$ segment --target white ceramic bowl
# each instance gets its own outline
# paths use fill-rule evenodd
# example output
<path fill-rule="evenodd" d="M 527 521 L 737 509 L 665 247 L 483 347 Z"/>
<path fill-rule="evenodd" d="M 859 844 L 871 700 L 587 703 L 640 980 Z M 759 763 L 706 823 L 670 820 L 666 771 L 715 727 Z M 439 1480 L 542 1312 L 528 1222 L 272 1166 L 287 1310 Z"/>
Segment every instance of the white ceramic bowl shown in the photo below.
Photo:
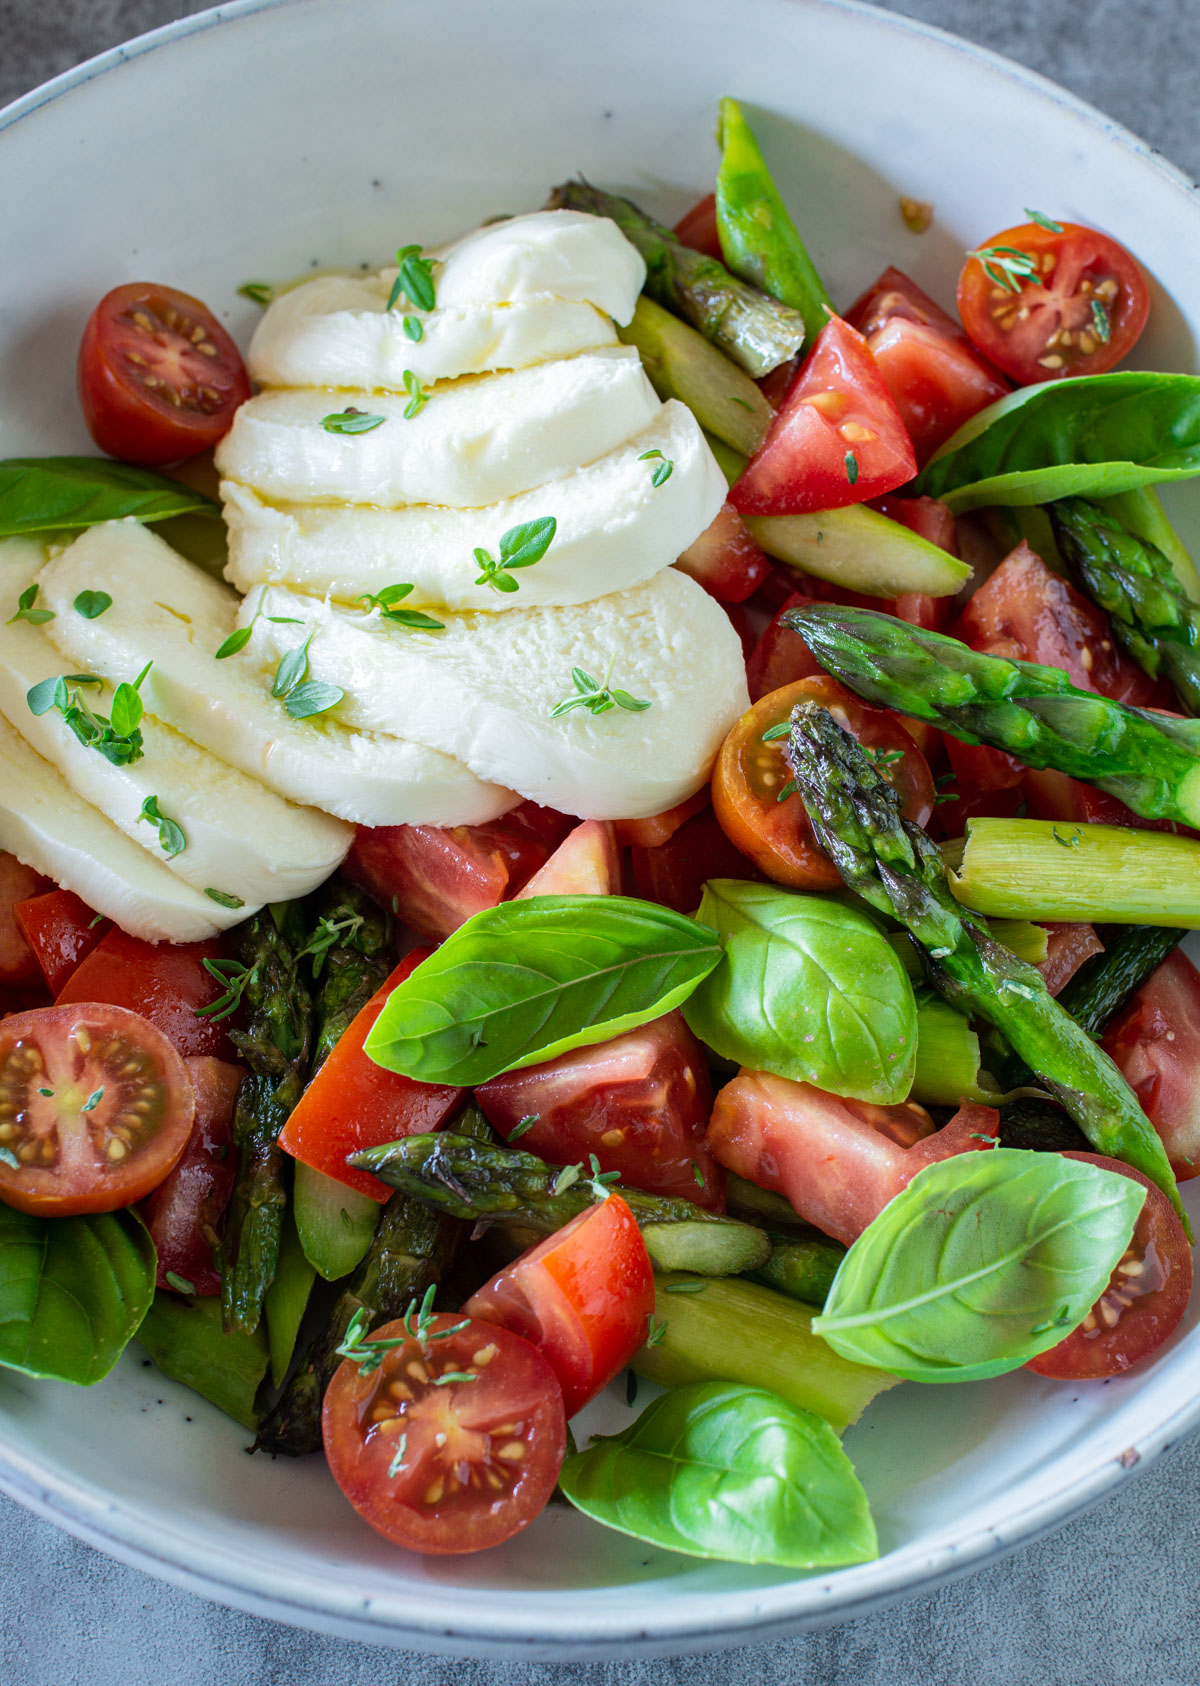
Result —
<path fill-rule="evenodd" d="M 23 100 L 0 118 L 0 456 L 89 448 L 72 394 L 74 350 L 88 308 L 109 287 L 134 277 L 167 281 L 206 298 L 244 339 L 255 313 L 233 291 L 241 280 L 386 257 L 401 241 L 441 239 L 493 212 L 537 207 L 551 184 L 579 170 L 673 217 L 710 184 L 717 97 L 728 91 L 743 97 L 836 300 L 847 302 L 890 260 L 948 299 L 962 248 L 1019 219 L 1026 204 L 1110 229 L 1133 248 L 1155 280 L 1154 315 L 1138 356 L 1145 366 L 1195 369 L 1200 208 L 1184 180 L 1110 122 L 1024 70 L 890 14 L 832 0 L 608 0 L 594 7 L 554 0 L 250 0 L 193 18 L 98 59 Z M 0 1487 L 112 1555 L 221 1601 L 302 1625 L 372 1641 L 497 1656 L 574 1658 L 705 1649 L 831 1620 L 959 1573 L 1067 1518 L 1181 1433 L 1200 1411 L 1200 1295 L 1181 1336 L 1152 1366 L 1126 1380 L 1070 1388 L 1025 1373 L 959 1388 L 900 1388 L 881 1399 L 846 1439 L 877 1516 L 884 1555 L 877 1563 L 805 1578 L 693 1561 L 645 1548 L 556 1507 L 509 1547 L 476 1558 L 420 1560 L 392 1550 L 354 1517 L 317 1458 L 299 1463 L 245 1457 L 242 1431 L 129 1354 L 108 1381 L 87 1392 L 0 1372 Z M 936 203 L 934 230 L 915 238 L 898 214 L 899 193 Z M 615 1398 L 594 1409 L 612 1424 L 628 1416 Z M 1186 528 L 1196 500 L 1173 500 Z"/>

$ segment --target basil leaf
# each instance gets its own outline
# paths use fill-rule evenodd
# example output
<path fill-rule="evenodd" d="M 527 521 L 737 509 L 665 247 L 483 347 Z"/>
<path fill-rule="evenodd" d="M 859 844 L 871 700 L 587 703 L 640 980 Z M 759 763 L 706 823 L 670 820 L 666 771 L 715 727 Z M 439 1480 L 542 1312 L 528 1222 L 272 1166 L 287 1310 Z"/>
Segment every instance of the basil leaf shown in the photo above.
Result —
<path fill-rule="evenodd" d="M 0 537 L 68 529 L 81 529 L 113 520 L 129 519 L 151 524 L 184 514 L 201 514 L 220 519 L 220 507 L 215 501 L 165 476 L 103 458 L 58 457 L 41 459 L 17 458 L 0 461 Z"/>
<path fill-rule="evenodd" d="M 957 513 L 985 505 L 1037 505 L 1072 495 L 1107 496 L 1200 474 L 1200 376 L 1120 370 L 1114 373 L 1054 381 L 1016 391 L 972 417 L 925 467 L 914 483 L 914 493 L 942 498 Z"/>
<path fill-rule="evenodd" d="M 594 1520 L 646 1542 L 693 1556 L 806 1569 L 862 1562 L 878 1556 L 877 1536 L 862 1487 L 831 1425 L 768 1391 L 722 1382 L 682 1385 L 654 1401 L 623 1434 L 595 1439 L 589 1449 L 566 1456 L 559 1482 L 569 1501 Z"/>
<path fill-rule="evenodd" d="M 107 1375 L 144 1318 L 153 1298 L 156 1266 L 155 1249 L 146 1228 L 131 1210 L 85 1216 L 38 1218 L 0 1204 L 0 1364 L 31 1374 L 90 1386 Z"/>
<path fill-rule="evenodd" d="M 422 1081 L 472 1086 L 509 1070 L 548 1060 L 571 1049 L 605 1041 L 678 1007 L 717 962 L 722 951 L 714 932 L 662 906 L 622 896 L 537 896 L 484 909 L 461 926 L 391 994 L 366 1041 L 365 1051 L 377 1064 Z"/>
<path fill-rule="evenodd" d="M 697 918 L 718 932 L 726 952 L 720 964 L 700 983 L 683 1010 L 691 1030 L 718 1054 L 741 1065 L 812 1084 L 838 1095 L 887 1104 L 904 1100 L 911 1089 L 918 1045 L 915 994 L 899 957 L 872 919 L 855 909 L 827 899 L 790 892 L 775 885 L 719 879 L 706 884 Z"/>
<path fill-rule="evenodd" d="M 997 1148 L 950 1158 L 925 1168 L 889 1203 L 851 1247 L 838 1270 L 824 1310 L 812 1326 L 841 1356 L 922 1382 L 966 1381 L 1002 1374 L 1055 1345 L 1082 1321 L 1104 1290 L 1130 1240 L 1146 1191 L 1129 1177 L 1059 1155 Z"/>

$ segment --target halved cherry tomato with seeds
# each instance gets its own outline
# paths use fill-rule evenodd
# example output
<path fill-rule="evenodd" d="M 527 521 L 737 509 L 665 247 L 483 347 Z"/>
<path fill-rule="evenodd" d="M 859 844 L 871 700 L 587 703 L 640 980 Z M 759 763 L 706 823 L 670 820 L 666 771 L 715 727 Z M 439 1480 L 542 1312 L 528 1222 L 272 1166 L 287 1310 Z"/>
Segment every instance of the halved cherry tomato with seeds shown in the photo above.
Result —
<path fill-rule="evenodd" d="M 163 1034 L 138 1014 L 107 1004 L 83 1003 L 38 1009 L 13 1015 L 0 1022 L 0 1200 L 22 1211 L 52 1216 L 115 1210 L 143 1197 L 164 1179 L 182 1155 L 192 1128 L 195 1106 L 193 1088 L 181 1058 Z"/>

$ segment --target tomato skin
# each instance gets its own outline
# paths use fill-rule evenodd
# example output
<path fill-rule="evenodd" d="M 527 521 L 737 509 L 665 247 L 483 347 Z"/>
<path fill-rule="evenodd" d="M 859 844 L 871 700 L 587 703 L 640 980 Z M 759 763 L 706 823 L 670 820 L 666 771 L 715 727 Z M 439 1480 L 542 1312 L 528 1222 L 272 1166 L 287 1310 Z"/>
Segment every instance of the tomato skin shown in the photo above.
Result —
<path fill-rule="evenodd" d="M 755 703 L 775 691 L 806 678 L 820 678 L 824 671 L 801 635 L 784 624 L 783 617 L 791 610 L 807 607 L 818 599 L 800 591 L 793 591 L 782 601 L 747 662 L 747 680 L 751 702 Z"/>
<path fill-rule="evenodd" d="M 1025 1368 L 1054 1379 L 1098 1379 L 1122 1374 L 1157 1351 L 1176 1329 L 1186 1309 L 1193 1278 L 1193 1258 L 1184 1230 L 1166 1195 L 1138 1171 L 1120 1161 L 1091 1153 L 1070 1151 L 1064 1157 L 1100 1167 L 1135 1181 L 1146 1189 L 1146 1200 L 1135 1226 L 1129 1254 L 1118 1265 L 1106 1290 L 1083 1324 L 1054 1347 L 1028 1362 Z M 1131 1276 L 1121 1269 L 1124 1263 L 1143 1263 L 1143 1270 Z"/>
<path fill-rule="evenodd" d="M 675 1196 L 712 1210 L 724 1210 L 724 1180 L 706 1144 L 705 1131 L 712 1105 L 712 1087 L 704 1052 L 677 1010 L 609 1041 L 571 1051 L 551 1061 L 502 1074 L 477 1088 L 476 1101 L 506 1142 L 521 1121 L 533 1115 L 538 1121 L 520 1135 L 520 1147 L 556 1165 L 585 1162 L 593 1152 L 602 1171 L 618 1171 L 623 1182 L 648 1192 Z"/>
<path fill-rule="evenodd" d="M 99 943 L 111 928 L 111 921 L 99 917 L 80 897 L 67 890 L 54 889 L 15 904 L 14 911 L 17 923 L 33 953 L 46 984 L 53 996 L 60 993 L 77 967 Z"/>
<path fill-rule="evenodd" d="M 939 839 L 962 837 L 970 820 L 977 817 L 1011 818 L 1019 815 L 1023 806 L 1023 787 L 1018 786 L 1000 790 L 976 791 L 966 796 L 956 794 L 960 788 L 954 777 L 941 791 L 930 824 L 931 832 Z M 942 801 L 943 796 L 952 799 Z"/>
<path fill-rule="evenodd" d="M 251 396 L 251 386 L 236 344 L 201 302 L 189 295 L 150 283 L 130 283 L 112 290 L 97 304 L 85 327 L 77 363 L 77 385 L 85 422 L 99 449 L 126 462 L 152 467 L 186 459 L 213 447 L 229 429 L 235 409 Z"/>
<path fill-rule="evenodd" d="M 346 1155 L 411 1135 L 438 1130 L 459 1105 L 466 1091 L 456 1086 L 423 1083 L 377 1065 L 363 1052 L 363 1045 L 393 990 L 432 952 L 429 948 L 412 950 L 355 1017 L 314 1076 L 280 1133 L 279 1144 L 288 1154 L 365 1195 L 386 1204 L 394 1191 L 377 1177 L 346 1164 Z"/>
<path fill-rule="evenodd" d="M 899 413 L 861 336 L 835 315 L 830 317 L 789 389 L 763 443 L 729 493 L 729 501 L 741 515 L 783 515 L 843 507 L 883 495 L 913 478 L 917 461 Z"/>
<path fill-rule="evenodd" d="M 715 193 L 709 193 L 680 218 L 673 230 L 680 242 L 692 249 L 723 262 L 723 254 L 719 238 L 716 211 Z"/>
<path fill-rule="evenodd" d="M 1033 817 L 1067 823 L 1120 825 L 1136 829 L 1177 832 L 1184 830 L 1169 820 L 1140 817 L 1109 793 L 1050 769 L 1026 769 L 1020 786 Z"/>
<path fill-rule="evenodd" d="M 1051 994 L 1057 997 L 1087 960 L 1102 952 L 1104 947 L 1092 925 L 1087 923 L 1041 921 L 1048 934 L 1047 957 L 1037 965 Z"/>
<path fill-rule="evenodd" d="M 238 1090 L 246 1068 L 206 1056 L 197 1056 L 184 1062 L 195 1096 L 194 1125 L 180 1160 L 143 1203 L 140 1213 L 157 1247 L 157 1287 L 174 1290 L 168 1272 L 190 1285 L 198 1296 L 218 1295 L 222 1284 L 214 1253 L 221 1218 L 232 1194 L 237 1174 L 237 1161 L 231 1129 Z"/>
<path fill-rule="evenodd" d="M 226 1029 L 230 1021 L 213 1022 L 212 1017 L 198 1017 L 196 1010 L 213 1004 L 223 992 L 223 986 L 204 968 L 203 961 L 222 958 L 226 950 L 220 938 L 186 944 L 150 944 L 113 927 L 71 974 L 58 999 L 59 1005 L 84 1001 L 109 1002 L 141 1014 L 166 1035 L 182 1056 L 210 1055 L 220 1059 L 232 1059 L 234 1051 Z"/>
<path fill-rule="evenodd" d="M 1149 309 L 1149 290 L 1138 265 L 1126 249 L 1104 234 L 1074 223 L 1064 223 L 1058 232 L 1029 223 L 1005 230 L 982 243 L 984 248 L 1005 246 L 1027 254 L 1039 265 L 1040 285 L 1020 278 L 1019 291 L 999 290 L 977 257 L 967 258 L 957 288 L 958 310 L 971 341 L 1020 385 L 1109 371 L 1128 354 L 1144 329 Z M 1102 296 L 1110 335 L 1106 342 L 1097 335 L 1092 301 Z"/>
<path fill-rule="evenodd" d="M 1178 950 L 1158 967 L 1106 1029 L 1102 1046 L 1119 1068 L 1163 1142 L 1177 1179 L 1184 1180 L 1200 1175 L 1200 971 Z"/>
<path fill-rule="evenodd" d="M 11 853 L 0 852 L 0 985 L 18 988 L 39 982 L 41 974 L 37 959 L 15 914 L 16 905 L 53 889 L 52 881 L 22 863 Z"/>
<path fill-rule="evenodd" d="M 466 1316 L 500 1324 L 530 1341 L 545 1355 L 562 1388 L 566 1417 L 571 1418 L 616 1377 L 643 1344 L 655 1302 L 653 1271 L 640 1230 L 626 1202 L 615 1192 L 524 1253 L 473 1294 L 463 1307 Z"/>
<path fill-rule="evenodd" d="M 590 820 L 579 824 L 563 841 L 542 867 L 526 882 L 513 899 L 527 899 L 534 896 L 580 894 L 619 895 L 622 881 L 621 865 L 613 822 Z"/>
<path fill-rule="evenodd" d="M 344 1360 L 326 1391 L 322 1412 L 323 1440 L 332 1475 L 352 1505 L 375 1530 L 400 1547 L 435 1555 L 461 1554 L 497 1546 L 524 1529 L 543 1510 L 556 1485 L 566 1447 L 566 1422 L 561 1391 L 547 1359 L 530 1343 L 497 1324 L 464 1320 L 441 1314 L 430 1321 L 426 1346 L 411 1338 L 385 1354 L 379 1369 L 364 1374 L 355 1360 Z M 409 1332 L 400 1320 L 374 1330 L 368 1340 L 402 1339 Z M 472 1381 L 438 1385 L 437 1377 L 474 1372 Z M 417 1363 L 427 1379 L 418 1380 L 410 1367 Z"/>
<path fill-rule="evenodd" d="M 691 818 L 709 806 L 709 790 L 703 787 L 691 797 L 661 814 L 637 820 L 619 820 L 615 822 L 616 839 L 619 847 L 635 847 L 653 849 L 667 842 Z"/>
<path fill-rule="evenodd" d="M 633 846 L 628 859 L 634 894 L 690 916 L 696 913 L 706 881 L 721 876 L 753 881 L 762 877 L 756 866 L 727 838 L 707 801 L 704 807 L 676 830 L 669 839 L 654 847 Z"/>
<path fill-rule="evenodd" d="M 745 602 L 760 586 L 771 571 L 771 563 L 747 530 L 739 514 L 727 501 L 711 523 L 676 560 L 675 566 L 702 586 L 710 595 L 723 604 L 739 604 Z"/>
<path fill-rule="evenodd" d="M 21 1211 L 47 1216 L 112 1211 L 142 1198 L 165 1178 L 184 1152 L 194 1121 L 195 1097 L 183 1063 L 167 1038 L 147 1020 L 119 1006 L 87 1002 L 14 1013 L 0 1022 L 0 1093 L 8 1107 L 0 1127 L 0 1143 L 19 1160 L 15 1167 L 0 1161 L 0 1200 Z"/>

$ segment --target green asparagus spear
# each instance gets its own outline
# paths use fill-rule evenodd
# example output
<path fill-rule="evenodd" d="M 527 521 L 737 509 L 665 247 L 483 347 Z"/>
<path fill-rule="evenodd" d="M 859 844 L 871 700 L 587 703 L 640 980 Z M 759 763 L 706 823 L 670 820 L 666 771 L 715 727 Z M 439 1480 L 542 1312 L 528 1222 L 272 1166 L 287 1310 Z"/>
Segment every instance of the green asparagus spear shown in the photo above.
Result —
<path fill-rule="evenodd" d="M 646 293 L 658 303 L 685 318 L 756 380 L 796 354 L 805 340 L 805 322 L 800 313 L 732 275 L 721 262 L 681 244 L 670 229 L 657 222 L 630 201 L 580 181 L 567 182 L 554 190 L 551 205 L 610 218 L 641 254 L 647 266 Z"/>
<path fill-rule="evenodd" d="M 716 182 L 716 213 L 722 251 L 732 272 L 800 313 L 806 326 L 804 350 L 808 350 L 833 308 L 831 298 L 804 245 L 771 176 L 751 128 L 734 99 L 724 98 L 720 103 L 718 139 L 723 151 Z"/>
<path fill-rule="evenodd" d="M 1047 506 L 1058 544 L 1087 595 L 1108 614 L 1117 640 L 1151 677 L 1169 679 L 1190 715 L 1200 714 L 1200 606 L 1190 600 L 1180 586 L 1170 561 L 1157 547 L 1137 537 L 1100 506 L 1081 498 L 1070 498 Z"/>
<path fill-rule="evenodd" d="M 316 925 L 298 957 L 309 959 L 314 981 L 315 1028 L 310 1075 L 315 1074 L 358 1012 L 378 989 L 390 972 L 390 928 L 387 916 L 372 899 L 356 887 L 335 878 L 326 888 L 316 904 Z"/>
<path fill-rule="evenodd" d="M 775 414 L 757 384 L 694 328 L 644 295 L 640 296 L 630 323 L 617 329 L 621 341 L 637 348 L 646 374 L 661 399 L 676 399 L 686 404 L 703 428 L 730 449 L 722 466 L 731 482 L 737 478 L 749 457 L 761 446 Z"/>
<path fill-rule="evenodd" d="M 350 1156 L 349 1164 L 371 1172 L 410 1197 L 422 1200 L 461 1219 L 513 1226 L 542 1235 L 553 1233 L 607 1194 L 613 1179 L 581 1166 L 556 1167 L 516 1148 L 472 1141 L 454 1133 L 440 1132 L 413 1136 Z M 685 1200 L 651 1194 L 622 1186 L 619 1190 L 640 1226 L 652 1261 L 661 1269 L 689 1268 L 707 1275 L 737 1274 L 764 1264 L 771 1246 L 761 1228 L 702 1209 Z"/>
<path fill-rule="evenodd" d="M 1106 927 L 1103 932 L 1104 951 L 1085 963 L 1059 994 L 1059 1004 L 1077 1020 L 1090 1035 L 1099 1035 L 1132 996 L 1179 944 L 1184 934 L 1179 928 L 1157 926 Z"/>
<path fill-rule="evenodd" d="M 868 700 L 933 723 L 966 743 L 984 743 L 1010 753 L 1034 768 L 1049 767 L 1108 791 L 1140 815 L 1200 826 L 1200 724 L 1134 709 L 1072 686 L 1066 673 L 1056 668 L 974 652 L 957 639 L 919 628 L 879 612 L 830 604 L 789 611 L 784 622 L 801 635 L 824 668 Z"/>
<path fill-rule="evenodd" d="M 903 819 L 897 794 L 855 740 L 819 705 L 803 701 L 792 710 L 786 753 L 815 834 L 849 888 L 879 910 L 900 920 L 923 946 L 929 980 L 958 1010 L 991 1023 L 1077 1122 L 1098 1152 L 1123 1160 L 1143 1172 L 1168 1194 L 1183 1218 L 1175 1181 L 1161 1141 L 1116 1066 L 1051 996 L 1040 973 L 994 940 L 982 922 L 955 903 L 940 853 L 925 831 Z"/>
<path fill-rule="evenodd" d="M 760 1282 L 813 1306 L 823 1307 L 846 1249 L 814 1229 L 809 1236 L 802 1238 L 787 1234 L 772 1235 L 772 1251 L 767 1261 L 756 1271 L 749 1273 L 751 1280 Z"/>
<path fill-rule="evenodd" d="M 186 1297 L 159 1289 L 150 1310 L 138 1330 L 137 1338 L 162 1373 L 194 1390 L 247 1429 L 254 1430 L 259 1419 L 255 1400 L 268 1368 L 269 1354 L 266 1330 L 260 1328 L 252 1334 L 223 1331 L 219 1304 L 215 1297 Z"/>

